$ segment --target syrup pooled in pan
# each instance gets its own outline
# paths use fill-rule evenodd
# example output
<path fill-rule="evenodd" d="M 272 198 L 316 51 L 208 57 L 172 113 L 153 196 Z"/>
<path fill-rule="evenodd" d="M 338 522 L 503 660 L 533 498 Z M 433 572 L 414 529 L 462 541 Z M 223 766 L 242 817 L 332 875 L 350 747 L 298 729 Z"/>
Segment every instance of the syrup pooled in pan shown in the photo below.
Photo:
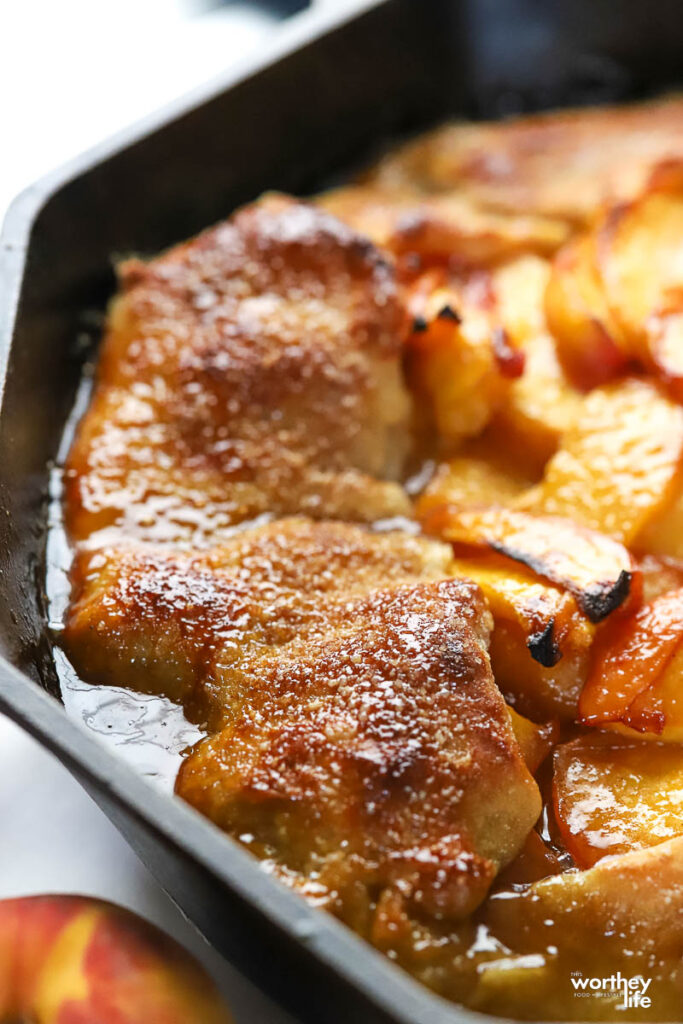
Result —
<path fill-rule="evenodd" d="M 172 792 L 178 770 L 188 748 L 206 735 L 201 729 L 187 720 L 182 707 L 163 697 L 140 694 L 127 689 L 83 682 L 61 648 L 55 644 L 53 654 L 64 706 L 70 715 L 83 723 L 130 763 L 139 773 L 168 792 Z M 85 373 L 59 449 L 57 465 L 51 470 L 46 558 L 46 589 L 49 627 L 58 638 L 63 628 L 71 590 L 69 575 L 73 554 L 63 524 L 63 460 L 72 442 L 75 428 L 89 402 L 92 389 L 91 371 Z"/>
<path fill-rule="evenodd" d="M 683 1002 L 683 747 L 683 545 L 683 418 L 678 347 L 683 315 L 683 171 L 683 102 L 673 97 L 647 107 L 566 113 L 496 125 L 452 125 L 388 157 L 363 180 L 309 204 L 271 195 L 151 262 L 127 261 L 109 318 L 95 397 L 80 396 L 81 424 L 62 452 L 67 471 L 55 474 L 49 560 L 52 625 L 63 633 L 59 665 L 66 706 L 150 775 L 177 793 L 260 857 L 265 870 L 337 916 L 430 988 L 482 1012 L 527 1019 L 680 1021 Z M 62 479 L 66 520 L 76 551 L 69 551 L 61 519 Z"/>

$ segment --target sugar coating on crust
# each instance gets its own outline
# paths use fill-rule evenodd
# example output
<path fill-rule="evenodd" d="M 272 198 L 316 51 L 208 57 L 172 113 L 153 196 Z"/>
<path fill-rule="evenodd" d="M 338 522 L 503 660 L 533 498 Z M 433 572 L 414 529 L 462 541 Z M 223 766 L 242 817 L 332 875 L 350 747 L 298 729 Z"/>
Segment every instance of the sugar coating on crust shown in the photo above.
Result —
<path fill-rule="evenodd" d="M 195 719 L 218 722 L 251 686 L 251 662 L 265 655 L 278 656 L 293 642 L 303 644 L 358 623 L 371 593 L 418 580 L 439 579 L 446 575 L 451 553 L 445 545 L 399 531 L 381 534 L 353 524 L 291 518 L 244 530 L 217 547 L 191 553 L 145 544 L 81 551 L 73 567 L 74 594 L 62 640 L 82 678 L 164 694 L 184 703 Z"/>
<path fill-rule="evenodd" d="M 253 685 L 239 712 L 223 730 L 201 743 L 181 767 L 176 792 L 266 860 L 277 875 L 362 930 L 370 929 L 377 901 L 391 891 L 410 911 L 458 921 L 482 901 L 499 867 L 515 855 L 540 812 L 540 797 L 512 734 L 506 706 L 492 678 L 486 648 L 490 622 L 477 587 L 465 580 L 447 580 L 435 583 L 402 584 L 390 590 L 378 590 L 356 605 L 351 616 L 331 634 L 287 647 L 277 658 L 263 657 L 253 664 Z"/>
<path fill-rule="evenodd" d="M 120 267 L 121 293 L 111 307 L 92 404 L 80 425 L 65 473 L 67 526 L 78 542 L 102 531 L 162 542 L 211 542 L 230 526 L 266 513 L 367 520 L 408 513 L 410 503 L 396 481 L 408 447 L 410 406 L 400 367 L 404 317 L 392 268 L 370 242 L 326 213 L 291 199 L 273 195 L 239 212 L 235 217 L 148 263 L 132 259 Z"/>

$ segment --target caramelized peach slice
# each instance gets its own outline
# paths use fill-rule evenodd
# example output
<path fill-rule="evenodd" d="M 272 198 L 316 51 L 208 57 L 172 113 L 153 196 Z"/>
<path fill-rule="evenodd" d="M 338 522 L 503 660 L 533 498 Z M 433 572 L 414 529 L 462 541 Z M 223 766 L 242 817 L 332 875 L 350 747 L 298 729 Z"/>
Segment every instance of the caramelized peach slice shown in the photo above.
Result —
<path fill-rule="evenodd" d="M 653 744 L 600 733 L 585 736 L 557 748 L 554 755 L 553 797 L 556 817 L 566 846 L 579 867 L 590 867 L 603 857 L 645 848 L 683 834 L 683 747 L 667 744 Z"/>
<path fill-rule="evenodd" d="M 557 354 L 564 369 L 577 386 L 588 389 L 607 382 L 625 371 L 632 355 L 615 322 L 606 300 L 596 264 L 595 238 L 589 234 L 570 241 L 555 257 L 545 293 L 545 311 L 549 328 L 556 342 Z"/>
<path fill-rule="evenodd" d="M 624 373 L 633 362 L 654 370 L 679 396 L 683 391 L 683 361 L 680 344 L 683 328 L 683 163 L 673 161 L 656 169 L 643 194 L 630 202 L 609 208 L 588 234 L 570 241 L 556 256 L 544 300 L 550 328 L 557 341 L 558 354 L 568 373 L 579 386 L 591 388 Z"/>
<path fill-rule="evenodd" d="M 622 333 L 636 350 L 644 352 L 646 359 L 649 352 L 647 321 L 662 305 L 663 301 L 672 288 L 683 286 L 683 163 L 671 163 L 656 170 L 645 193 L 633 202 L 615 208 L 608 213 L 596 236 L 596 253 L 606 299 L 610 312 Z"/>
<path fill-rule="evenodd" d="M 515 453 L 517 458 L 525 464 L 529 475 L 538 476 L 557 448 L 563 435 L 575 423 L 581 408 L 581 395 L 569 383 L 558 361 L 552 339 L 546 332 L 529 337 L 519 344 L 525 356 L 525 369 L 523 374 L 512 382 L 499 410 L 494 416 L 491 429 L 503 450 Z"/>
<path fill-rule="evenodd" d="M 592 388 L 626 372 L 635 362 L 654 371 L 670 388 L 677 399 L 683 392 L 683 163 L 673 161 L 656 168 L 643 194 L 629 202 L 608 209 L 589 233 L 571 241 L 556 255 L 545 298 L 546 315 L 563 365 L 578 386 Z"/>
<path fill-rule="evenodd" d="M 549 667 L 557 663 L 566 652 L 567 642 L 576 644 L 578 637 L 582 634 L 583 646 L 590 646 L 594 631 L 586 616 L 581 613 L 573 596 L 558 586 L 540 580 L 522 566 L 511 566 L 505 559 L 495 555 L 486 555 L 475 558 L 459 557 L 451 565 L 451 573 L 470 578 L 476 582 L 484 594 L 496 622 L 502 620 L 519 625 L 525 637 L 525 643 L 531 655 L 539 664 Z"/>
<path fill-rule="evenodd" d="M 580 691 L 588 673 L 590 651 L 596 628 L 579 609 L 574 596 L 556 586 L 543 581 L 522 566 L 512 567 L 508 560 L 497 555 L 480 555 L 475 558 L 457 558 L 449 569 L 455 575 L 468 577 L 478 584 L 486 599 L 494 620 L 490 654 L 495 679 L 507 699 L 513 702 L 516 709 L 532 716 L 556 716 L 564 719 L 575 718 Z"/>
<path fill-rule="evenodd" d="M 580 692 L 589 670 L 590 633 L 586 638 L 586 643 L 575 643 L 564 642 L 565 650 L 559 660 L 546 665 L 531 657 L 527 637 L 519 625 L 501 618 L 495 625 L 490 644 L 490 657 L 495 679 L 504 696 L 523 714 L 530 717 L 556 717 L 564 721 L 573 721 L 576 717 Z"/>
<path fill-rule="evenodd" d="M 678 677 L 674 669 L 675 684 L 667 673 L 683 642 L 683 588 L 665 593 L 643 607 L 631 617 L 610 623 L 601 636 L 597 645 L 590 675 L 580 698 L 580 715 L 583 722 L 590 725 L 620 723 L 641 732 L 662 734 L 665 726 L 670 726 L 669 738 L 676 723 L 672 720 L 663 697 L 672 685 L 675 693 Z"/>
<path fill-rule="evenodd" d="M 516 341 L 522 341 L 530 336 L 543 332 L 547 328 L 542 302 L 549 275 L 550 263 L 546 259 L 530 254 L 525 254 L 501 264 L 492 271 L 492 291 L 495 298 L 497 311 L 506 329 Z"/>
<path fill-rule="evenodd" d="M 459 283 L 446 284 L 431 272 L 414 284 L 411 302 L 417 328 L 411 341 L 409 370 L 419 394 L 441 396 L 441 406 L 436 405 L 436 422 L 449 441 L 473 434 L 476 423 L 480 429 L 493 418 L 496 447 L 511 453 L 527 475 L 537 476 L 581 406 L 579 393 L 570 385 L 555 356 L 554 344 L 546 328 L 541 306 L 548 270 L 547 261 L 527 254 L 502 265 L 489 273 L 472 274 Z M 462 319 L 460 333 L 465 335 L 464 343 L 453 331 L 437 330 L 434 313 L 449 307 L 458 311 Z M 470 348 L 477 341 L 477 361 Z M 464 416 L 469 424 L 466 431 L 461 428 Z M 458 363 L 456 341 L 462 350 Z M 478 409 L 478 416 L 470 415 L 473 408 Z"/>
<path fill-rule="evenodd" d="M 459 455 L 439 464 L 434 474 L 417 502 L 416 511 L 419 518 L 425 518 L 430 511 L 445 504 L 466 507 L 496 504 L 506 505 L 521 495 L 533 485 L 535 480 L 509 460 L 504 458 L 491 442 L 476 440 L 465 447 Z"/>
<path fill-rule="evenodd" d="M 630 554 L 623 546 L 597 531 L 578 526 L 567 519 L 551 516 L 535 516 L 511 509 L 495 508 L 466 510 L 445 506 L 433 511 L 425 521 L 426 529 L 450 541 L 459 549 L 491 550 L 525 565 L 538 575 L 568 590 L 575 598 L 580 608 L 592 622 L 599 622 L 624 603 L 631 592 L 636 569 Z"/>
<path fill-rule="evenodd" d="M 451 285 L 434 289 L 422 304 L 414 299 L 410 306 L 417 311 L 408 345 L 407 360 L 408 380 L 421 408 L 426 409 L 441 438 L 448 446 L 479 434 L 490 420 L 508 385 L 496 358 L 492 342 L 492 321 L 486 306 L 487 298 L 473 285 L 461 287 Z"/>
<path fill-rule="evenodd" d="M 483 1012 L 534 1020 L 534 1008 L 542 1007 L 543 1020 L 612 1021 L 622 1019 L 679 1022 L 681 1003 L 681 955 L 683 940 L 683 836 L 648 848 L 601 860 L 589 870 L 564 872 L 534 883 L 519 892 L 505 891 L 490 897 L 483 920 L 490 937 L 491 959 L 478 967 L 478 982 L 468 1005 Z M 623 1007 L 623 987 L 609 985 L 610 976 L 619 972 L 628 979 L 640 975 L 644 983 L 638 986 L 641 994 L 649 996 L 649 1002 L 625 1011 Z M 577 998 L 575 993 L 582 990 L 592 978 L 609 979 L 599 998 Z"/>
<path fill-rule="evenodd" d="M 562 434 L 574 424 L 581 406 L 581 395 L 571 384 L 557 358 L 554 340 L 548 330 L 543 309 L 543 298 L 549 275 L 549 262 L 538 257 L 526 255 L 502 265 L 493 272 L 493 288 L 496 299 L 496 311 L 507 334 L 525 358 L 524 372 L 513 381 L 494 420 L 494 428 L 498 442 L 505 450 L 514 451 L 534 473 L 538 472 L 556 449 Z"/>
<path fill-rule="evenodd" d="M 653 385 L 641 379 L 629 379 L 594 390 L 585 398 L 580 416 L 547 466 L 542 484 L 521 500 L 520 507 L 538 514 L 568 517 L 585 526 L 602 532 L 627 545 L 632 545 L 657 514 L 672 503 L 680 485 L 680 471 L 683 452 L 683 409 L 669 400 Z"/>
<path fill-rule="evenodd" d="M 629 710 L 629 724 L 639 732 L 649 734 L 647 738 L 653 738 L 668 742 L 683 743 L 683 649 L 680 645 L 655 683 L 636 697 Z"/>

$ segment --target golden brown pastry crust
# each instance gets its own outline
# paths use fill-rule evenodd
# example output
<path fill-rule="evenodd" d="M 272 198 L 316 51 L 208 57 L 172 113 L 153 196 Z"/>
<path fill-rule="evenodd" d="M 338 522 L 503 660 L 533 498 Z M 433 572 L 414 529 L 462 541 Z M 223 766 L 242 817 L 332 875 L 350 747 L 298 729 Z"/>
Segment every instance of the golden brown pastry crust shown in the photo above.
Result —
<path fill-rule="evenodd" d="M 372 593 L 406 583 L 444 577 L 451 557 L 447 546 L 402 532 L 377 533 L 353 524 L 291 518 L 241 531 L 219 547 L 200 552 L 186 552 L 149 545 L 133 545 L 82 552 L 73 566 L 74 596 L 62 640 L 82 678 L 162 693 L 185 704 L 199 722 L 208 718 L 215 725 L 238 710 L 250 690 L 254 663 L 263 657 L 279 657 L 291 643 L 305 644 L 344 631 L 370 613 L 367 601 Z"/>
<path fill-rule="evenodd" d="M 409 505 L 401 488 L 394 483 L 408 445 L 409 400 L 400 373 L 403 318 L 392 267 L 368 241 L 323 212 L 285 197 L 270 196 L 203 234 L 148 263 L 129 261 L 120 268 L 122 292 L 111 309 L 93 401 L 81 424 L 66 467 L 68 528 L 77 541 L 111 526 L 129 536 L 160 541 L 213 539 L 230 525 L 266 513 L 369 520 L 408 512 Z"/>
<path fill-rule="evenodd" d="M 456 920 L 469 914 L 483 899 L 498 868 L 514 856 L 540 812 L 540 796 L 520 754 L 503 700 L 493 680 L 486 651 L 489 621 L 479 590 L 467 581 L 449 580 L 376 591 L 355 607 L 348 621 L 328 637 L 293 644 L 276 658 L 262 659 L 252 667 L 252 687 L 241 711 L 223 731 L 201 743 L 180 769 L 176 791 L 227 831 L 241 837 L 286 880 L 326 904 L 363 931 L 370 929 L 376 903 L 391 889 L 411 911 Z"/>
<path fill-rule="evenodd" d="M 448 124 L 388 155 L 367 177 L 368 183 L 390 191 L 416 187 L 427 193 L 454 190 L 491 209 L 562 218 L 575 225 L 590 222 L 601 203 L 628 200 L 642 189 L 655 166 L 666 159 L 683 156 L 683 97 L 676 95 L 641 105 L 568 110 L 498 122 Z"/>
<path fill-rule="evenodd" d="M 378 185 L 350 185 L 325 194 L 318 199 L 320 205 L 398 256 L 416 252 L 427 263 L 451 260 L 463 266 L 481 266 L 526 252 L 552 254 L 568 239 L 568 225 L 559 218 L 529 215 L 523 212 L 502 212 L 485 208 L 470 196 L 456 194 L 426 195 L 414 185 L 395 192 L 388 191 L 380 180 Z"/>

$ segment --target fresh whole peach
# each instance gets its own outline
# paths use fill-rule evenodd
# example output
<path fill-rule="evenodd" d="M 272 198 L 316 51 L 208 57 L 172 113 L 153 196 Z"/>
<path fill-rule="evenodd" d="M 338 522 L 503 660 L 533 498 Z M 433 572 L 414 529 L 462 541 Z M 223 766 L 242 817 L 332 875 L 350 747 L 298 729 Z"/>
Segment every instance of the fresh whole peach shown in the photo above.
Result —
<path fill-rule="evenodd" d="M 0 901 L 0 1022 L 43 1024 L 231 1024 L 232 1018 L 205 972 L 179 944 L 132 913 L 103 901 L 74 896 L 40 896 Z"/>

